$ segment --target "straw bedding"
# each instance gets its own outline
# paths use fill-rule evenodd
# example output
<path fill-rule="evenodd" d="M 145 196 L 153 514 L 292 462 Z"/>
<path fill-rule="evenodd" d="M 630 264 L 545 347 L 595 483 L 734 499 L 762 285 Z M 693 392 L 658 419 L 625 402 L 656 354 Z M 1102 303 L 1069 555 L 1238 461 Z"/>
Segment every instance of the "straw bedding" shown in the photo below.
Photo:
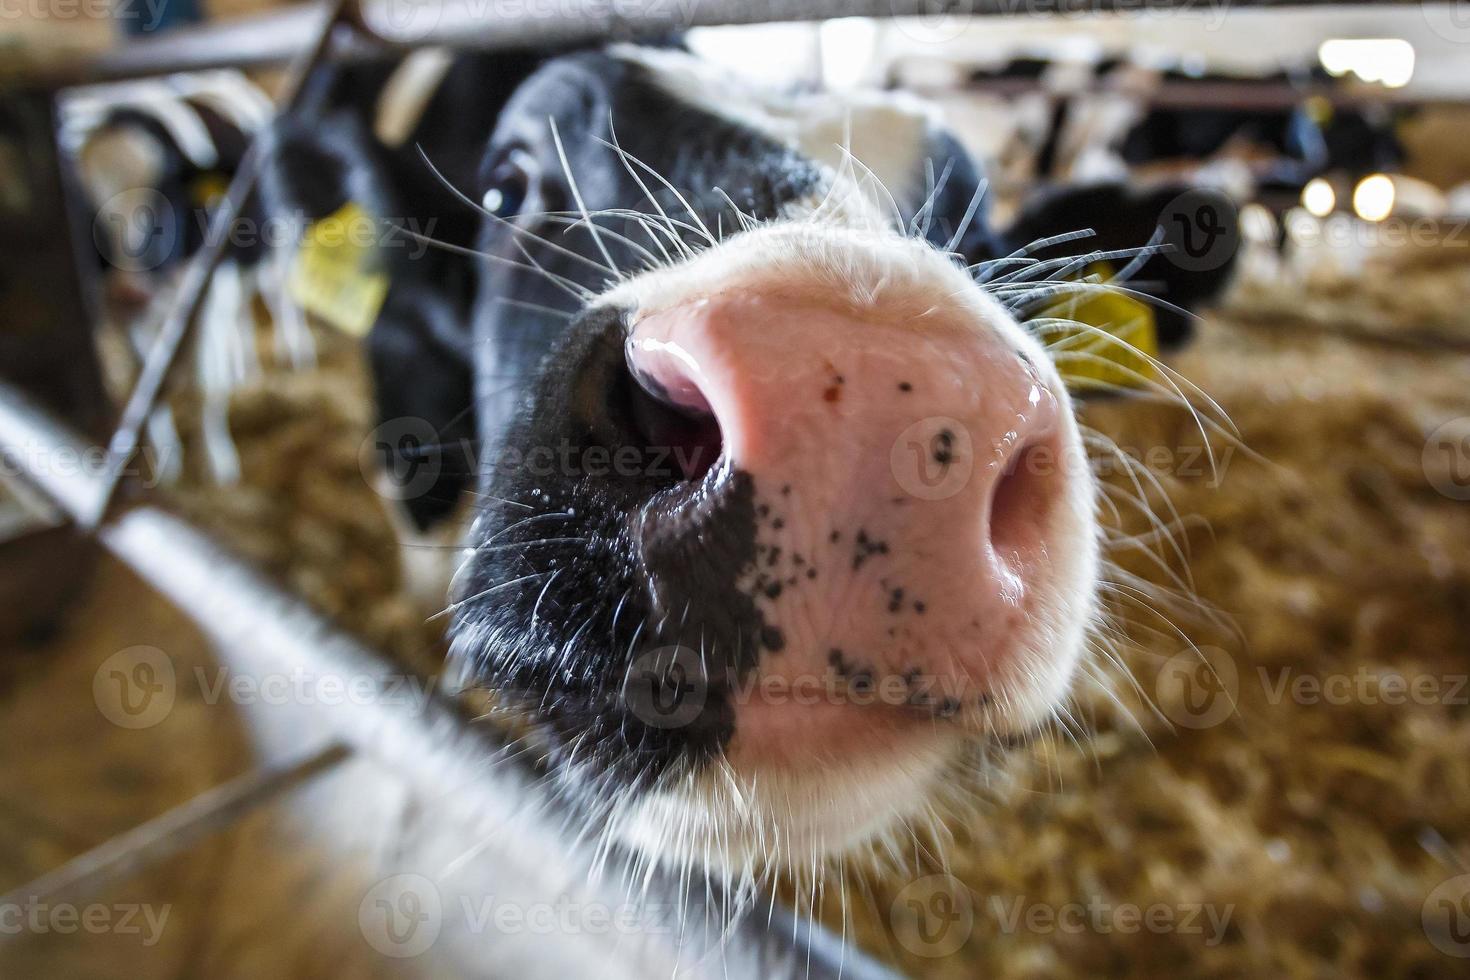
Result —
<path fill-rule="evenodd" d="M 977 809 L 951 820 L 952 842 L 905 874 L 850 875 L 846 895 L 826 894 L 822 910 L 832 925 L 913 974 L 934 977 L 1098 975 L 1462 975 L 1465 964 L 1429 942 L 1453 942 L 1430 891 L 1470 866 L 1470 691 L 1460 686 L 1470 667 L 1470 505 L 1436 491 L 1454 477 L 1448 455 L 1425 451 L 1427 433 L 1470 412 L 1470 264 L 1429 261 L 1243 290 L 1232 311 L 1210 317 L 1175 367 L 1217 400 L 1240 434 L 1213 438 L 1218 478 L 1196 452 L 1202 440 L 1187 410 L 1130 399 L 1089 403 L 1083 420 L 1144 463 L 1181 518 L 1151 501 L 1188 560 L 1159 538 L 1114 554 L 1123 571 L 1159 583 L 1188 574 L 1196 597 L 1115 591 L 1114 613 L 1131 640 L 1115 644 L 1137 687 L 1110 667 L 1108 692 L 1089 684 L 1076 716 L 1092 737 L 1073 740 L 1057 733 L 1010 753 L 1006 774 L 976 780 Z M 194 479 L 175 493 L 181 505 L 355 633 L 420 665 L 436 657 L 435 624 L 398 592 L 395 544 L 358 463 L 358 446 L 371 423 L 362 369 L 350 342 L 323 334 L 323 369 L 303 376 L 278 373 L 238 394 L 231 417 L 247 475 L 244 487 L 206 488 Z M 1237 710 L 1201 726 L 1197 685 L 1217 682 L 1189 666 L 1204 655 Z M 1114 491 L 1120 533 L 1147 533 L 1149 521 Z M 1421 687 L 1396 699 L 1395 674 Z M 937 886 L 959 894 L 959 904 L 934 899 Z M 1110 485 L 1131 490 L 1131 480 L 1114 471 Z M 918 881 L 945 866 L 954 878 Z"/>
<path fill-rule="evenodd" d="M 1083 420 L 1147 463 L 1150 449 L 1167 447 L 1148 467 L 1182 518 L 1181 544 L 1198 599 L 1219 611 L 1218 622 L 1177 602 L 1149 596 L 1200 650 L 1237 710 L 1225 717 L 1173 681 L 1196 654 L 1180 634 L 1132 601 L 1120 603 L 1131 639 L 1120 651 L 1139 687 L 1113 682 L 1121 708 L 1096 691 L 1082 698 L 1098 736 L 1081 746 L 1051 739 L 1022 754 L 1005 786 L 994 788 L 948 850 L 951 870 L 972 895 L 973 933 L 959 955 L 939 959 L 906 937 L 901 882 L 882 881 L 856 917 L 859 933 L 918 975 L 946 977 L 1056 975 L 1463 975 L 1464 962 L 1431 945 L 1426 927 L 1451 948 L 1442 906 L 1424 907 L 1436 885 L 1470 869 L 1470 691 L 1470 505 L 1437 492 L 1450 478 L 1446 456 L 1425 452 L 1426 436 L 1444 421 L 1470 414 L 1470 358 L 1449 346 L 1401 347 L 1394 339 L 1431 324 L 1448 340 L 1470 338 L 1470 269 L 1442 265 L 1428 271 L 1373 267 L 1360 277 L 1322 276 L 1300 288 L 1278 289 L 1275 316 L 1262 295 L 1249 296 L 1248 315 L 1212 316 L 1176 367 L 1218 401 L 1239 429 L 1239 445 L 1214 437 L 1218 475 L 1191 454 L 1201 441 L 1188 411 L 1120 402 L 1089 405 Z M 1168 581 L 1158 564 L 1136 551 L 1116 554 L 1123 567 L 1154 581 Z M 1365 336 L 1344 338 L 1332 311 L 1352 308 Z M 1157 928 L 1131 923 L 1131 907 L 1155 911 Z M 1129 532 L 1149 530 L 1141 515 L 1120 506 Z M 1030 930 L 1013 912 L 1040 906 Z"/>

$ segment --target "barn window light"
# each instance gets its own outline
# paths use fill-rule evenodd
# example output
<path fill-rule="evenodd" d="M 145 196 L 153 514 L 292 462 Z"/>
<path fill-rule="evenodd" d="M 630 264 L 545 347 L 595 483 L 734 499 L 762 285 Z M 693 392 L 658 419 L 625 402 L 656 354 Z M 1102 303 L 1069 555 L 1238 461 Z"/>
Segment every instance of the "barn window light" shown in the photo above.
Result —
<path fill-rule="evenodd" d="M 1319 46 L 1319 59 L 1324 68 L 1335 77 L 1352 73 L 1365 82 L 1378 82 L 1389 88 L 1397 88 L 1406 85 L 1412 77 L 1415 64 L 1415 50 L 1407 40 L 1393 38 L 1378 39 L 1328 39 Z"/>
<path fill-rule="evenodd" d="M 1336 206 L 1336 197 L 1334 189 L 1328 181 L 1319 177 L 1311 180 L 1304 186 L 1301 197 L 1301 203 L 1308 212 L 1317 217 L 1325 217 L 1333 212 Z"/>
<path fill-rule="evenodd" d="M 720 66 L 738 77 L 752 78 L 773 86 L 807 85 L 817 80 L 819 65 L 818 35 L 814 25 L 807 23 L 760 23 L 754 24 L 690 29 L 686 37 L 689 47 L 701 58 Z"/>
<path fill-rule="evenodd" d="M 1353 193 L 1353 209 L 1362 220 L 1378 222 L 1389 216 L 1392 211 L 1395 199 L 1395 189 L 1392 181 L 1388 176 L 1381 174 L 1373 174 L 1359 182 Z"/>
<path fill-rule="evenodd" d="M 825 21 L 820 27 L 821 68 L 825 87 L 832 90 L 850 89 L 864 82 L 873 59 L 878 28 L 872 19 L 852 17 Z"/>

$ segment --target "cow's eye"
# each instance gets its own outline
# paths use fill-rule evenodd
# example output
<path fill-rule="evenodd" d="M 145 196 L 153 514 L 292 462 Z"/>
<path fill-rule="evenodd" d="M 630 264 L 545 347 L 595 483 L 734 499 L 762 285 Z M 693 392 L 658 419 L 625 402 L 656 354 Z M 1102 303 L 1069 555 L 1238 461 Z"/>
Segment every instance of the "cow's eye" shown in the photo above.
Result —
<path fill-rule="evenodd" d="M 491 172 L 488 185 L 482 196 L 482 206 L 491 213 L 503 218 L 514 218 L 522 213 L 531 197 L 539 174 L 536 158 L 524 149 L 514 148 L 507 152 Z"/>

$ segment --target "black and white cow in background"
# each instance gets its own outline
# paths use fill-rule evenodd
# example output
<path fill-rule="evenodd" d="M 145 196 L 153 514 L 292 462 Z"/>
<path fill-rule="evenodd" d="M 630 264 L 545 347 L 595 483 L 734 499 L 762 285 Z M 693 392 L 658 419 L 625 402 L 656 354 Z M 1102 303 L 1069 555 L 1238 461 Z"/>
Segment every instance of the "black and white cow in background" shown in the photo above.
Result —
<path fill-rule="evenodd" d="M 326 215 L 350 198 L 385 218 L 437 217 L 442 249 L 385 256 L 392 284 L 369 342 L 381 423 L 424 419 L 445 448 L 427 485 L 395 459 L 392 474 L 415 484 L 411 523 L 430 529 L 452 509 L 473 463 L 475 515 L 450 595 L 452 656 L 467 683 L 484 686 L 534 730 L 559 784 L 588 809 L 594 834 L 631 843 L 653 858 L 752 875 L 777 867 L 806 867 L 922 818 L 986 749 L 1029 732 L 1060 710 L 1096 622 L 1100 558 L 1093 485 L 1066 388 L 1042 341 L 1017 321 L 1087 261 L 1036 262 L 1022 251 L 1032 240 L 1095 227 L 1118 267 L 1152 241 L 1178 191 L 1047 197 L 1008 229 L 992 228 L 975 165 L 924 104 L 897 95 L 775 94 L 723 75 L 677 47 L 621 46 L 544 57 L 464 55 L 423 71 L 444 73 L 417 126 L 382 127 L 347 93 L 369 84 L 345 68 L 320 80 L 321 109 L 277 124 L 266 200 Z M 1224 281 L 1230 258 L 1193 271 L 1145 253 L 1140 287 L 1203 301 Z M 1073 237 L 1069 255 L 1094 248 Z"/>
<path fill-rule="evenodd" d="M 162 286 L 164 279 L 203 246 L 208 208 L 215 203 L 243 160 L 250 139 L 268 122 L 274 109 L 265 93 L 235 72 L 213 72 L 167 79 L 71 91 L 63 101 L 63 142 L 69 145 L 76 159 L 77 173 L 88 211 L 95 214 L 94 242 L 107 275 L 104 281 L 107 303 L 121 313 L 138 313 Z M 135 196 L 148 191 L 167 207 L 151 212 L 137 210 Z M 241 256 L 248 264 L 257 257 L 253 248 Z"/>
<path fill-rule="evenodd" d="M 441 603 L 449 575 L 443 563 L 444 548 L 456 537 L 456 513 L 475 480 L 476 422 L 470 322 L 480 265 L 471 255 L 484 216 L 461 196 L 476 180 L 485 141 L 514 88 L 542 58 L 523 53 L 478 54 L 431 48 L 409 54 L 320 69 L 308 78 L 298 111 L 277 121 L 268 133 L 261 189 L 264 210 L 310 223 L 354 204 L 375 224 L 382 270 L 390 284 L 367 339 L 376 406 L 381 420 L 383 462 L 391 464 L 380 489 L 400 504 L 389 510 L 402 540 L 406 577 L 414 591 Z M 422 473 L 430 479 L 404 493 L 402 483 Z M 424 430 L 396 424 L 404 419 L 424 420 Z"/>
<path fill-rule="evenodd" d="M 1293 202 L 1305 184 L 1314 177 L 1333 174 L 1355 181 L 1373 172 L 1396 171 L 1403 163 L 1404 152 L 1394 130 L 1404 111 L 1370 103 L 1337 105 L 1325 94 L 1308 95 L 1308 85 L 1331 88 L 1337 82 L 1320 70 L 1273 70 L 1250 75 L 1170 69 L 1157 73 L 1155 84 L 1171 86 L 1175 96 L 1194 87 L 1228 85 L 1247 91 L 1254 84 L 1266 89 L 1297 88 L 1303 92 L 1295 102 L 1277 107 L 1246 107 L 1177 104 L 1141 106 L 1127 130 L 1111 138 L 1112 148 L 1129 168 L 1145 171 L 1158 167 L 1197 168 L 1235 163 L 1248 179 L 1235 193 L 1242 198 L 1283 196 Z"/>
<path fill-rule="evenodd" d="M 88 216 L 101 274 L 97 300 L 102 322 L 99 337 L 115 349 L 103 361 L 120 370 L 119 361 L 141 362 L 153 340 L 184 266 L 206 243 L 209 215 L 243 161 L 250 140 L 269 122 L 274 108 L 266 95 L 240 73 L 222 71 L 71 91 L 62 102 L 62 140 L 76 160 L 75 181 Z M 263 294 L 272 309 L 279 356 L 299 366 L 310 364 L 314 350 L 300 313 L 285 303 L 268 251 L 259 235 L 240 239 L 211 280 L 201 316 L 195 368 L 204 403 L 201 417 L 208 468 L 216 481 L 228 484 L 239 477 L 239 464 L 229 432 L 227 414 L 230 392 L 259 372 L 251 307 L 256 294 Z M 167 407 L 159 408 L 148 423 L 163 480 L 178 476 L 181 452 Z M 115 385 L 126 389 L 131 372 L 123 369 Z M 248 216 L 258 231 L 262 216 L 257 210 Z"/>
<path fill-rule="evenodd" d="M 1130 174 L 1152 180 L 1167 174 L 1229 189 L 1241 204 L 1259 197 L 1285 207 L 1294 204 L 1304 185 L 1316 176 L 1335 175 L 1352 183 L 1371 173 L 1398 171 L 1405 154 L 1394 130 L 1409 110 L 1368 102 L 1334 104 L 1329 92 L 1339 83 L 1319 67 L 1272 68 L 1253 72 L 1212 68 L 1194 61 L 1166 62 L 1129 56 L 1110 56 L 1094 62 L 1033 57 L 1014 60 L 999 71 L 974 71 L 970 80 L 981 87 L 1005 84 L 1010 103 L 1022 117 L 1034 120 L 1026 141 L 1031 173 L 1038 182 L 1071 182 L 1116 179 Z M 1300 97 L 1280 105 L 1249 103 L 1253 87 L 1276 96 L 1282 88 L 1300 90 Z M 1220 94 L 1232 89 L 1247 96 L 1237 105 L 1219 103 Z M 1167 88 L 1169 101 L 1157 102 L 1153 96 Z M 1197 104 L 1190 104 L 1189 90 L 1201 91 Z M 1049 107 L 1044 114 L 1035 109 L 1038 98 Z"/>

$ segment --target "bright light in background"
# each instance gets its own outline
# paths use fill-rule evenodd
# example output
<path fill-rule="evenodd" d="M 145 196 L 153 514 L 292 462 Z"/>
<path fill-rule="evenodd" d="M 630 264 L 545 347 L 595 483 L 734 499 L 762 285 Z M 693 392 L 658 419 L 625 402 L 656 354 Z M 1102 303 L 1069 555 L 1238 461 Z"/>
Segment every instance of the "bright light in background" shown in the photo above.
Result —
<path fill-rule="evenodd" d="M 1351 72 L 1366 82 L 1380 82 L 1388 88 L 1397 88 L 1406 85 L 1412 77 L 1415 64 L 1415 50 L 1407 40 L 1393 38 L 1380 39 L 1328 39 L 1319 46 L 1319 61 L 1334 78 Z"/>
<path fill-rule="evenodd" d="M 1324 217 L 1332 213 L 1336 206 L 1336 197 L 1335 192 L 1330 183 L 1321 177 L 1310 180 L 1304 187 L 1301 197 L 1301 203 L 1308 212 L 1317 217 Z"/>
<path fill-rule="evenodd" d="M 1380 221 L 1389 216 L 1392 211 L 1395 199 L 1395 189 L 1392 181 L 1387 175 L 1375 174 L 1360 181 L 1353 193 L 1353 208 L 1360 218 L 1369 221 Z"/>
<path fill-rule="evenodd" d="M 820 27 L 820 39 L 822 76 L 826 88 L 834 90 L 851 89 L 865 82 L 872 64 L 878 35 L 877 23 L 868 18 L 844 18 L 823 22 Z"/>
<path fill-rule="evenodd" d="M 691 50 L 705 60 L 720 65 L 735 74 L 756 79 L 768 85 L 781 86 L 809 84 L 817 80 L 818 59 L 817 29 L 809 23 L 778 23 L 691 29 L 686 37 Z"/>

